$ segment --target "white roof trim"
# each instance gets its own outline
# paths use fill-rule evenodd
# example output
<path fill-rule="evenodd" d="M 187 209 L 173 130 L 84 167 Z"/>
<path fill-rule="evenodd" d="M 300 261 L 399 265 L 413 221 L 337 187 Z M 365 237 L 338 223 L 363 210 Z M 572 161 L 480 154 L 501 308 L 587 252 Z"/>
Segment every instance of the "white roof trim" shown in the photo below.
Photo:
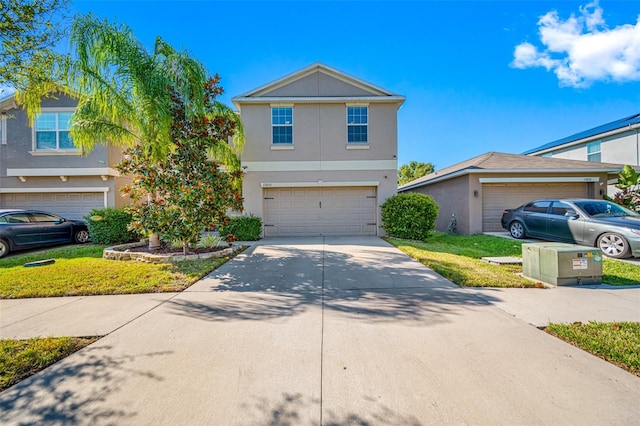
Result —
<path fill-rule="evenodd" d="M 600 178 L 591 176 L 593 177 L 533 177 L 511 178 L 480 178 L 479 182 L 483 184 L 486 183 L 541 183 L 562 182 L 566 183 L 577 182 L 599 182 Z"/>
<path fill-rule="evenodd" d="M 307 182 L 261 182 L 260 184 L 262 188 L 276 188 L 299 187 L 371 187 L 373 186 L 378 187 L 381 183 L 378 181 L 356 181 L 338 182 L 317 180 L 319 181 Z"/>
<path fill-rule="evenodd" d="M 610 169 L 472 169 L 466 168 L 461 170 L 460 170 L 427 180 L 404 186 L 399 186 L 398 191 L 401 192 L 427 185 L 469 174 L 504 174 L 533 173 L 537 174 L 558 173 L 617 173 L 622 169 L 620 168 L 614 170 Z"/>
<path fill-rule="evenodd" d="M 389 103 L 391 102 L 400 103 L 404 102 L 405 96 L 393 95 L 394 96 L 376 97 L 367 96 L 365 97 L 347 97 L 343 96 L 329 97 L 237 97 L 233 98 L 233 102 L 237 105 L 237 103 L 282 104 L 309 103 L 348 103 L 352 104 L 373 103 Z"/>
<path fill-rule="evenodd" d="M 110 191 L 110 187 L 49 187 L 47 188 L 0 188 L 0 193 L 81 193 L 85 192 L 90 193 L 106 193 Z"/>
<path fill-rule="evenodd" d="M 109 167 L 103 167 L 99 168 L 45 168 L 21 168 L 7 169 L 7 176 L 45 177 L 54 176 L 120 176 L 118 171 Z"/>

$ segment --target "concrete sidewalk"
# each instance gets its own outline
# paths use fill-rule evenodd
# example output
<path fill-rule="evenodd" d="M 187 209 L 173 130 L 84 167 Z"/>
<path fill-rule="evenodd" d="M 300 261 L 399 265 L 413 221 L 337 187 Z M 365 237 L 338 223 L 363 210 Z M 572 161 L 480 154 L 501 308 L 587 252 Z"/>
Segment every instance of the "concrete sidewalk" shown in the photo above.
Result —
<path fill-rule="evenodd" d="M 141 424 L 306 425 L 399 424 L 634 424 L 640 417 L 640 378 L 552 337 L 493 305 L 504 302 L 499 293 L 479 293 L 459 288 L 377 238 L 344 238 L 263 240 L 187 290 L 158 303 L 92 345 L 0 394 L 0 424 Z"/>

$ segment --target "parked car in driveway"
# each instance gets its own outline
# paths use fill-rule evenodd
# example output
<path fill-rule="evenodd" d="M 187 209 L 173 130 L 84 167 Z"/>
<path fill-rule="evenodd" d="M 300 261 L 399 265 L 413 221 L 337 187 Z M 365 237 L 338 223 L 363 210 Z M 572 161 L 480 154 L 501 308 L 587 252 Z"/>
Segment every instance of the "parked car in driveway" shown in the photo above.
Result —
<path fill-rule="evenodd" d="M 75 242 L 82 243 L 89 241 L 90 237 L 85 222 L 78 220 L 70 220 L 50 213 L 34 210 L 0 209 L 0 258 L 6 256 L 9 252 L 23 249 Z"/>
<path fill-rule="evenodd" d="M 503 211 L 501 222 L 503 228 L 509 231 L 512 237 L 517 238 L 533 237 L 547 240 L 599 247 L 604 255 L 615 258 L 625 258 L 631 256 L 640 256 L 640 215 L 615 203 L 603 200 L 585 199 L 543 199 L 529 202 L 517 208 Z"/>

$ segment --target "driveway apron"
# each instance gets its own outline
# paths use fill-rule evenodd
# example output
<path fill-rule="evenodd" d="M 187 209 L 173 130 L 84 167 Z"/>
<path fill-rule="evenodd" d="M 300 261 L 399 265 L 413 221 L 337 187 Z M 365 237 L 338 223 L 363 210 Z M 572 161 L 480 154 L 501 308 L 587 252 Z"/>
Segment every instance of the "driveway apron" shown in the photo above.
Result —
<path fill-rule="evenodd" d="M 456 286 L 377 238 L 320 237 L 263 240 L 185 291 L 77 353 L 0 394 L 0 424 L 64 424 L 305 425 L 413 425 L 439 423 L 504 424 L 635 424 L 640 417 L 640 378 L 562 342 L 493 306 L 491 295 L 478 296 Z"/>

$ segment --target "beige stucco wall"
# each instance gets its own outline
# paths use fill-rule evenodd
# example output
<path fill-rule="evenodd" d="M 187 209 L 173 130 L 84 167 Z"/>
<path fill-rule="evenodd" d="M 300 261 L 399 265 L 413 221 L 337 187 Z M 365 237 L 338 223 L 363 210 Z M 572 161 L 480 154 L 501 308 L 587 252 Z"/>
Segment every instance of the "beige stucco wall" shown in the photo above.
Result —
<path fill-rule="evenodd" d="M 471 229 L 470 224 L 470 216 L 471 210 L 469 204 L 470 200 L 469 193 L 469 177 L 465 175 L 456 178 L 434 183 L 434 184 L 417 188 L 411 191 L 430 195 L 439 206 L 439 211 L 436 223 L 435 229 L 439 231 L 445 231 L 451 219 L 452 215 L 456 215 L 457 228 L 457 232 L 463 234 L 469 234 Z"/>
<path fill-rule="evenodd" d="M 637 130 L 622 133 L 606 138 L 601 139 L 601 162 L 608 163 L 621 164 L 640 165 L 640 135 Z M 587 161 L 587 143 L 584 143 L 552 151 L 552 158 L 558 158 Z M 598 142 L 597 138 L 594 142 Z"/>

